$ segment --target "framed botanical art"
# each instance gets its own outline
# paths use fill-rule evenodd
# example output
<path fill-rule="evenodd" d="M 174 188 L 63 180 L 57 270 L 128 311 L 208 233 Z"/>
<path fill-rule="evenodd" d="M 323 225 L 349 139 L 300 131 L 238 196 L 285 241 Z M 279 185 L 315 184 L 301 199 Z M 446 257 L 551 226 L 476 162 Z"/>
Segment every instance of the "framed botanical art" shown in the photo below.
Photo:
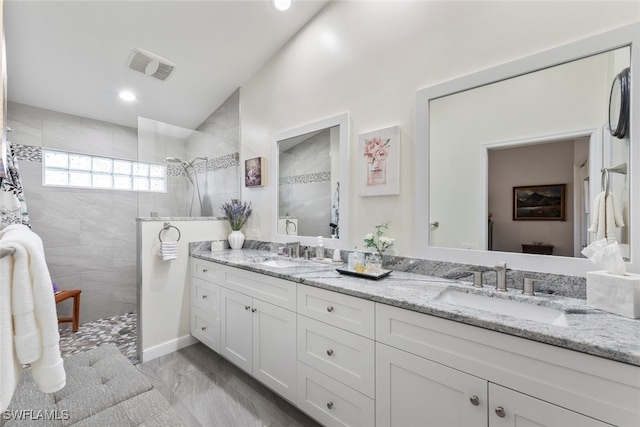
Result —
<path fill-rule="evenodd" d="M 360 196 L 370 196 L 395 195 L 399 194 L 400 140 L 400 126 L 394 126 L 387 128 L 362 134 L 358 138 L 358 183 Z"/>
<path fill-rule="evenodd" d="M 513 220 L 547 220 L 566 221 L 566 184 L 557 184 L 555 185 L 521 186 L 513 187 Z"/>
<path fill-rule="evenodd" d="M 258 187 L 263 186 L 263 179 L 264 157 L 258 157 L 246 160 L 245 161 L 245 171 L 244 175 L 245 179 L 245 187 Z"/>

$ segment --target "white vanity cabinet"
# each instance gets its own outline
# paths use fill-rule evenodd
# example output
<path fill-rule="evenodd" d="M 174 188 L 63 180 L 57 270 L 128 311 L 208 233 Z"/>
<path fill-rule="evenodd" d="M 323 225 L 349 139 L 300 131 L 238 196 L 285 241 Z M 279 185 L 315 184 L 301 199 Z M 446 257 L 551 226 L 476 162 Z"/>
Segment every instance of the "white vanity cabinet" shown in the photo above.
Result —
<path fill-rule="evenodd" d="M 483 427 L 535 425 L 544 426 L 581 427 L 610 425 L 577 413 L 509 389 L 497 385 L 480 378 L 395 348 L 378 343 L 376 348 L 378 393 L 377 398 L 377 426 L 412 426 L 421 425 Z"/>
<path fill-rule="evenodd" d="M 298 394 L 297 405 L 303 410 L 326 426 L 375 426 L 375 365 L 374 320 L 375 304 L 370 301 L 314 287 L 298 284 L 297 294 L 298 304 L 297 308 L 298 316 L 297 324 Z"/>
<path fill-rule="evenodd" d="M 199 302 L 197 284 L 201 283 L 203 276 L 219 287 L 219 345 L 216 347 L 209 345 L 209 341 L 199 338 L 203 333 L 192 322 L 192 334 L 206 344 L 229 360 L 284 397 L 292 401 L 296 400 L 296 370 L 291 368 L 296 365 L 296 342 L 295 283 L 198 259 L 192 259 L 192 318 L 200 312 L 202 303 L 198 306 L 193 302 Z"/>
<path fill-rule="evenodd" d="M 438 425 L 443 426 L 514 426 L 518 425 L 567 426 L 603 426 L 607 425 L 636 426 L 640 420 L 640 380 L 638 367 L 612 361 L 431 316 L 380 304 L 376 304 L 376 426 Z"/>
<path fill-rule="evenodd" d="M 640 426 L 640 367 L 514 336 L 271 276 L 194 258 L 191 265 L 191 331 L 194 336 L 287 399 L 325 426 L 403 427 L 424 426 L 581 426 Z"/>
<path fill-rule="evenodd" d="M 216 352 L 220 352 L 220 315 L 221 287 L 215 284 L 192 276 L 191 283 L 191 301 L 190 328 L 191 334 Z"/>

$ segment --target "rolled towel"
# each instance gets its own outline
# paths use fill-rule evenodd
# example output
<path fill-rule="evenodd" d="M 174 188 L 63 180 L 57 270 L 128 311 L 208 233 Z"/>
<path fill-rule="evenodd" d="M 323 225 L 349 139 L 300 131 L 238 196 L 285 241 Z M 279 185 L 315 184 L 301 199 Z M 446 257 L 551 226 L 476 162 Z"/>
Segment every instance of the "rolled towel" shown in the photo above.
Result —
<path fill-rule="evenodd" d="M 164 261 L 172 260 L 177 259 L 178 255 L 178 242 L 162 242 L 160 246 L 160 254 Z"/>

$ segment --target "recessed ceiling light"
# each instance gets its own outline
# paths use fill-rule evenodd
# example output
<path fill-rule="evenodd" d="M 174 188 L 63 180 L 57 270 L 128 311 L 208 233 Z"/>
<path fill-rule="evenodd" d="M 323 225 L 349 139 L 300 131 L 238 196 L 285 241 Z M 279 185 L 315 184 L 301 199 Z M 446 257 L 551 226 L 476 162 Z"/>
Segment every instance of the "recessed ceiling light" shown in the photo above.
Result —
<path fill-rule="evenodd" d="M 284 11 L 288 10 L 291 5 L 291 0 L 272 0 L 272 4 L 277 10 Z"/>
<path fill-rule="evenodd" d="M 119 93 L 119 97 L 123 100 L 131 102 L 132 101 L 136 100 L 136 96 L 131 92 L 125 91 L 123 91 Z"/>

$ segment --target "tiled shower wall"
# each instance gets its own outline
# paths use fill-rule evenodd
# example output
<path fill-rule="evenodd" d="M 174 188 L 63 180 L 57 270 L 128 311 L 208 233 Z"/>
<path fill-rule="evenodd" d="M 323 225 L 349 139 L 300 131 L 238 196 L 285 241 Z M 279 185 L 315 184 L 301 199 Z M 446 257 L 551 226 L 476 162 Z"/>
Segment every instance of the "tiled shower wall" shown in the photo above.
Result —
<path fill-rule="evenodd" d="M 135 217 L 149 215 L 152 210 L 168 216 L 184 216 L 190 186 L 185 176 L 174 176 L 167 179 L 168 194 L 142 193 L 123 191 L 52 187 L 42 185 L 42 147 L 131 160 L 139 159 L 138 134 L 136 129 L 10 102 L 8 108 L 8 125 L 15 130 L 7 136 L 9 140 L 20 147 L 18 161 L 33 231 L 42 238 L 48 265 L 54 281 L 63 289 L 81 289 L 81 323 L 134 311 L 136 306 L 136 236 Z M 211 160 L 207 165 L 211 200 L 238 197 L 239 96 L 237 91 L 199 127 L 202 132 L 212 132 L 213 137 L 202 137 L 200 141 L 218 141 L 217 149 L 203 144 L 189 143 L 183 157 L 207 155 Z M 60 315 L 65 316 L 71 313 L 71 300 L 57 305 Z M 170 210 L 178 205 L 180 210 Z M 163 141 L 169 144 L 177 141 Z"/>
<path fill-rule="evenodd" d="M 42 170 L 41 147 L 126 159 L 137 159 L 137 130 L 107 123 L 14 103 L 8 103 L 8 125 L 15 130 L 7 136 L 9 140 L 20 145 L 18 161 L 33 231 L 43 239 L 47 262 L 53 279 L 61 289 L 81 289 L 81 323 L 135 310 L 136 295 L 135 280 L 136 264 L 135 219 L 137 212 L 137 192 L 54 187 L 42 186 Z M 58 305 L 59 315 L 68 315 L 71 309 L 71 300 Z"/>

